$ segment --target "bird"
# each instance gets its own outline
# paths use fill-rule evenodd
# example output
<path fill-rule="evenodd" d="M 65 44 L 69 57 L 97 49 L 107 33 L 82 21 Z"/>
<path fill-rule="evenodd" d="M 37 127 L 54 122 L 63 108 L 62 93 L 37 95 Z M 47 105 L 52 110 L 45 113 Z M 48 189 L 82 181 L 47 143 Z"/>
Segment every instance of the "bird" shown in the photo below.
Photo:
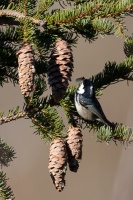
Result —
<path fill-rule="evenodd" d="M 114 125 L 114 124 L 107 119 L 100 104 L 95 95 L 94 85 L 92 81 L 90 79 L 86 79 L 84 77 L 76 79 L 77 82 L 82 81 L 82 83 L 79 87 L 75 92 L 74 100 L 76 109 L 78 113 L 84 120 L 91 121 L 96 120 L 100 121 L 106 125 L 112 127 L 113 129 Z"/>

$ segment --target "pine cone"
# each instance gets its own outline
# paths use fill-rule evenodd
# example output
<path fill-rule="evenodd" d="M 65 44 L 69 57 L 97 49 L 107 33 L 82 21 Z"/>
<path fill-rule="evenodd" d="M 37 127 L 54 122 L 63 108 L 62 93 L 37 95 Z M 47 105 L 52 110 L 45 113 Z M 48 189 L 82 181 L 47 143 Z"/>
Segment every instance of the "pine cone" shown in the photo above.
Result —
<path fill-rule="evenodd" d="M 68 159 L 69 167 L 70 171 L 77 172 L 79 165 L 79 163 L 82 157 L 82 141 L 83 143 L 82 134 L 80 128 L 76 127 L 69 127 L 67 134 L 68 134 L 66 139 L 67 143 Z"/>
<path fill-rule="evenodd" d="M 48 73 L 48 81 L 52 89 L 52 96 L 54 100 L 55 101 L 57 102 L 62 99 L 67 89 L 69 83 L 67 82 L 71 80 L 71 77 L 73 69 L 73 57 L 72 50 L 69 44 L 64 40 L 58 39 L 55 44 L 55 47 L 52 52 L 50 58 L 48 70 L 47 75 Z"/>
<path fill-rule="evenodd" d="M 53 139 L 55 140 L 51 142 L 50 147 L 49 163 L 48 167 L 51 177 L 56 188 L 60 193 L 64 188 L 65 184 L 65 177 L 67 166 L 67 157 L 66 144 L 63 139 L 60 138 L 56 138 L 57 139 Z"/>
<path fill-rule="evenodd" d="M 28 97 L 30 94 L 33 88 L 34 77 L 35 69 L 34 64 L 33 66 L 34 62 L 34 54 L 32 49 L 29 43 L 25 43 L 22 47 L 17 53 L 18 59 L 18 64 L 19 64 L 18 68 L 19 84 L 21 92 L 25 97 Z"/>

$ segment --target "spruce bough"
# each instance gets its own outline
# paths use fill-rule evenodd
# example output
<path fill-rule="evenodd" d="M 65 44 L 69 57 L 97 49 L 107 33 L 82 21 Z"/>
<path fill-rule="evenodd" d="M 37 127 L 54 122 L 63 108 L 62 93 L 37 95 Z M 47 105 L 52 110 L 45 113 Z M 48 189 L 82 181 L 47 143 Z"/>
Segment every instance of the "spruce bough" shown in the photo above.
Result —
<path fill-rule="evenodd" d="M 19 110 L 19 106 L 10 110 L 6 117 L 2 111 L 0 114 L 0 125 L 22 118 L 30 119 L 35 129 L 35 133 L 40 135 L 42 139 L 49 140 L 51 147 L 49 161 L 49 168 L 52 179 L 55 186 L 58 191 L 62 191 L 65 185 L 65 179 L 67 163 L 69 163 L 70 170 L 76 172 L 79 166 L 79 162 L 82 152 L 82 127 L 86 127 L 89 131 L 92 130 L 97 134 L 97 138 L 100 142 L 119 141 L 123 143 L 129 143 L 133 141 L 133 128 L 120 124 L 116 122 L 114 130 L 102 124 L 95 121 L 88 123 L 83 120 L 79 125 L 80 118 L 76 111 L 74 103 L 74 93 L 77 87 L 69 85 L 74 68 L 72 46 L 76 46 L 79 37 L 85 38 L 88 43 L 97 40 L 98 36 L 115 35 L 123 38 L 124 42 L 123 48 L 126 58 L 119 63 L 108 61 L 101 72 L 89 78 L 94 82 L 97 96 L 104 94 L 104 89 L 121 81 L 133 81 L 133 35 L 126 37 L 126 25 L 123 20 L 127 15 L 131 17 L 133 10 L 133 0 L 81 0 L 65 1 L 43 0 L 2 0 L 0 3 L 0 84 L 2 88 L 5 83 L 12 83 L 15 85 L 19 84 L 24 102 L 23 110 Z M 8 163 L 15 158 L 15 153 L 14 149 L 0 140 L 0 162 L 1 166 L 8 166 Z M 3 200 L 10 199 L 14 199 L 13 193 L 6 182 L 6 176 L 1 170 L 0 177 L 0 198 Z M 59 105 L 63 109 L 67 117 L 69 127 L 67 132 L 63 121 L 56 109 Z M 45 91 L 50 84 L 52 93 L 50 96 L 45 95 Z M 54 3 L 59 3 L 58 9 L 54 9 Z M 61 159 L 56 159 L 58 157 Z"/>

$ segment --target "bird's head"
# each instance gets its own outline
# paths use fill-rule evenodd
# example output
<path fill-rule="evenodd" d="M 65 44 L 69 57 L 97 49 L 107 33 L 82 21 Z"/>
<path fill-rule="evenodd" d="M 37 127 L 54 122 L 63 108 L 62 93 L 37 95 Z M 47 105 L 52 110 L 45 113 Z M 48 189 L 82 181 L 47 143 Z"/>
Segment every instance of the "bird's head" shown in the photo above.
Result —
<path fill-rule="evenodd" d="M 95 95 L 94 92 L 94 87 L 92 81 L 89 80 L 91 79 L 84 79 L 82 82 L 82 83 L 79 88 L 78 87 L 77 93 L 90 97 L 93 97 Z"/>

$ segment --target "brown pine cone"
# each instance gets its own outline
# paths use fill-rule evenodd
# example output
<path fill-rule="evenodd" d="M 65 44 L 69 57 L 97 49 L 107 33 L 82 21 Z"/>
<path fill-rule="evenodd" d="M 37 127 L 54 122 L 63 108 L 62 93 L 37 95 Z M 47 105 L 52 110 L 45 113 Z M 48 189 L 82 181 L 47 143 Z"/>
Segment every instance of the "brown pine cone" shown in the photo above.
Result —
<path fill-rule="evenodd" d="M 69 128 L 67 134 L 67 139 L 66 137 L 67 144 L 68 160 L 69 167 L 70 171 L 77 172 L 79 165 L 79 163 L 82 157 L 82 144 L 83 140 L 82 136 L 81 129 L 77 127 L 72 127 L 74 126 L 70 127 Z"/>
<path fill-rule="evenodd" d="M 18 69 L 19 83 L 20 89 L 22 94 L 26 97 L 30 96 L 30 94 L 33 88 L 34 80 L 35 69 L 34 64 L 34 53 L 29 43 L 25 43 L 17 53 L 18 59 L 18 65 L 19 63 Z"/>
<path fill-rule="evenodd" d="M 70 80 L 71 80 L 71 77 L 73 69 L 73 57 L 72 50 L 70 46 L 67 42 L 67 41 L 60 39 L 58 39 L 55 44 L 55 46 L 51 54 L 49 62 L 48 73 L 47 71 L 48 77 L 48 81 L 52 89 L 52 96 L 54 100 L 55 101 L 57 102 L 61 100 L 64 95 L 66 91 Z"/>
<path fill-rule="evenodd" d="M 65 178 L 67 167 L 67 157 L 66 144 L 64 140 L 60 138 L 56 138 L 51 142 L 50 147 L 49 163 L 48 167 L 51 177 L 53 181 L 53 183 L 58 191 L 60 192 L 64 189 L 65 183 Z"/>

